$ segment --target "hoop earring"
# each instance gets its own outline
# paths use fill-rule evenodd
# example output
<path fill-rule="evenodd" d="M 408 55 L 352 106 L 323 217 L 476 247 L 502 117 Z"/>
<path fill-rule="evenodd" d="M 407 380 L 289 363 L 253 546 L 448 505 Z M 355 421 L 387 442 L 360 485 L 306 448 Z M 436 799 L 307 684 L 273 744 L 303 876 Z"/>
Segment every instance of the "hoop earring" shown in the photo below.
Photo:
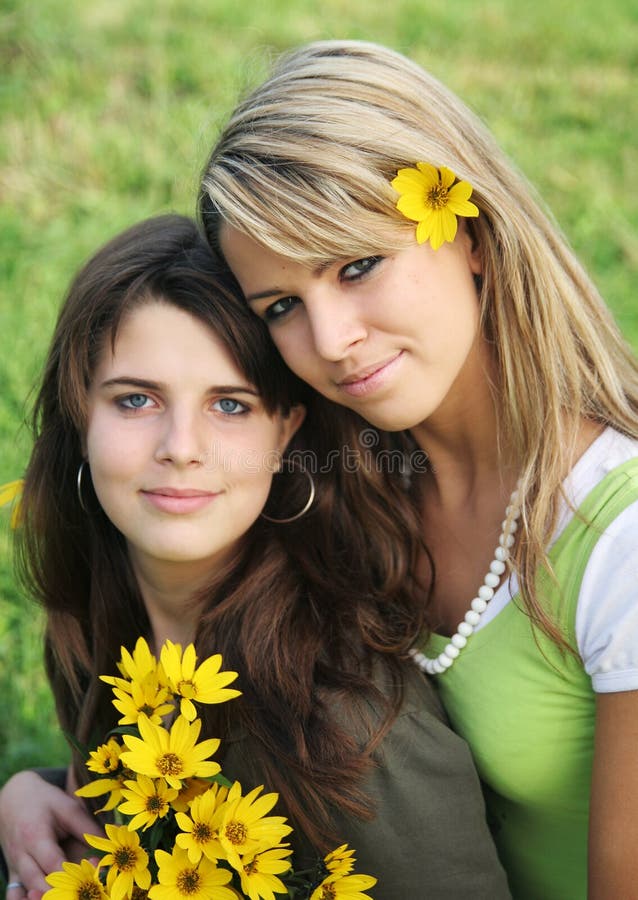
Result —
<path fill-rule="evenodd" d="M 269 516 L 262 512 L 259 517 L 276 524 L 284 524 L 293 522 L 299 519 L 306 514 L 312 505 L 315 497 L 316 491 L 314 480 L 310 472 L 305 469 L 301 469 L 310 482 L 310 489 L 309 496 L 304 506 L 299 512 L 291 517 L 278 519 Z"/>
<path fill-rule="evenodd" d="M 77 494 L 80 506 L 83 512 L 88 513 L 88 511 L 84 503 L 82 493 L 82 478 L 85 466 L 87 465 L 87 461 L 83 459 L 78 469 L 77 480 Z"/>

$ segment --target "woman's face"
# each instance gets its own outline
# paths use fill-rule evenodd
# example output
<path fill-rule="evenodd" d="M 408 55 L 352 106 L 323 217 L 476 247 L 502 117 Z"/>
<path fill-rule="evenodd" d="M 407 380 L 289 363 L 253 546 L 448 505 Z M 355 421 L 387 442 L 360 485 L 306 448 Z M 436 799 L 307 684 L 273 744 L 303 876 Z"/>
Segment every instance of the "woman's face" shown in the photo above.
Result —
<path fill-rule="evenodd" d="M 466 401 L 481 365 L 480 357 L 485 351 L 479 336 L 479 308 L 474 276 L 481 271 L 479 258 L 464 227 L 460 227 L 455 241 L 433 251 L 429 244 L 415 244 L 385 257 L 340 260 L 315 272 L 269 250 L 238 231 L 225 226 L 220 241 L 226 259 L 253 310 L 266 321 L 273 339 L 290 368 L 325 396 L 356 411 L 374 425 L 389 430 L 412 428 L 434 416 L 453 415 L 457 403 Z"/>
<path fill-rule="evenodd" d="M 169 303 L 150 301 L 133 309 L 121 322 L 113 350 L 109 341 L 100 356 L 89 391 L 89 411 L 85 447 L 95 492 L 107 516 L 127 539 L 133 563 L 150 567 L 171 563 L 203 576 L 215 570 L 258 517 L 266 501 L 278 457 L 303 419 L 303 410 L 295 407 L 288 417 L 267 414 L 255 390 L 235 364 L 225 346 L 205 324 Z"/>

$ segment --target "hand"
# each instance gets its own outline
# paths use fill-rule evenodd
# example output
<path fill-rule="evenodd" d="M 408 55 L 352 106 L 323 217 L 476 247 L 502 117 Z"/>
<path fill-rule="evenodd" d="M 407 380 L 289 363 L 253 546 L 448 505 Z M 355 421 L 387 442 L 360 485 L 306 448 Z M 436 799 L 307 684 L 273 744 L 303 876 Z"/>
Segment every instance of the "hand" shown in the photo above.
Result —
<path fill-rule="evenodd" d="M 21 885 L 7 890 L 7 900 L 30 900 L 40 900 L 42 893 L 50 888 L 44 879 L 45 875 L 61 869 L 63 861 L 79 862 L 91 850 L 82 838 L 85 833 L 102 834 L 101 828 L 87 812 L 80 800 L 67 794 L 64 790 L 48 783 L 33 771 L 22 771 L 13 776 L 0 791 L 0 841 L 5 857 L 9 874 L 8 883 L 17 882 Z"/>

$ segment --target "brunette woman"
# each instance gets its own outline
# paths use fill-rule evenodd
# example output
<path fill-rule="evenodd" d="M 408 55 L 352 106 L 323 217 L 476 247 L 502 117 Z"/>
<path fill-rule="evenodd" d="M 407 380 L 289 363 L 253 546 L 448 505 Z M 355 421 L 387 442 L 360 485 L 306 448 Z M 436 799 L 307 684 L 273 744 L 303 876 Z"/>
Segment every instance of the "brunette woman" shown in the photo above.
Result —
<path fill-rule="evenodd" d="M 96 746 L 115 723 L 108 690 L 97 676 L 114 671 L 123 645 L 131 649 L 141 634 L 156 650 L 167 637 L 183 645 L 193 640 L 200 658 L 220 651 L 226 668 L 239 672 L 240 699 L 216 708 L 205 719 L 205 733 L 221 738 L 226 775 L 280 792 L 281 808 L 294 824 L 299 858 L 349 840 L 361 868 L 378 878 L 375 900 L 432 894 L 493 900 L 509 895 L 486 827 L 479 785 L 466 744 L 444 725 L 430 685 L 406 656 L 422 625 L 420 586 L 412 573 L 420 539 L 403 485 L 362 458 L 355 472 L 326 453 L 336 447 L 356 449 L 361 420 L 313 395 L 283 366 L 263 324 L 247 310 L 191 221 L 170 215 L 144 222 L 114 239 L 88 262 L 73 282 L 56 328 L 34 414 L 35 444 L 26 474 L 19 538 L 24 583 L 47 611 L 46 658 L 61 725 L 81 745 Z M 32 773 L 20 773 L 0 794 L 0 833 L 9 868 L 10 900 L 45 889 L 43 874 L 60 866 L 65 838 L 80 840 L 88 822 L 78 803 Z M 76 757 L 68 784 L 86 779 L 83 761 Z M 315 472 L 292 463 L 295 452 L 317 463 Z"/>

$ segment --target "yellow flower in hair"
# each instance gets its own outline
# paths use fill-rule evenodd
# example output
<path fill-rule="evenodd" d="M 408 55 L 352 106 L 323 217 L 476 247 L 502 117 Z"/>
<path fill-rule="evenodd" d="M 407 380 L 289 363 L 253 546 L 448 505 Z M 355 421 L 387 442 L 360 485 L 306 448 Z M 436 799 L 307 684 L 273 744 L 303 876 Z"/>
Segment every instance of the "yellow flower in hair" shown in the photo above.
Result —
<path fill-rule="evenodd" d="M 457 216 L 476 217 L 480 214 L 478 207 L 468 200 L 472 193 L 472 186 L 466 181 L 456 181 L 456 175 L 449 168 L 442 166 L 438 168 L 428 163 L 418 162 L 415 168 L 400 169 L 390 185 L 401 195 L 396 204 L 397 209 L 407 218 L 417 222 L 416 239 L 419 244 L 429 241 L 433 249 L 437 249 L 445 242 L 454 242 L 457 230 Z"/>

